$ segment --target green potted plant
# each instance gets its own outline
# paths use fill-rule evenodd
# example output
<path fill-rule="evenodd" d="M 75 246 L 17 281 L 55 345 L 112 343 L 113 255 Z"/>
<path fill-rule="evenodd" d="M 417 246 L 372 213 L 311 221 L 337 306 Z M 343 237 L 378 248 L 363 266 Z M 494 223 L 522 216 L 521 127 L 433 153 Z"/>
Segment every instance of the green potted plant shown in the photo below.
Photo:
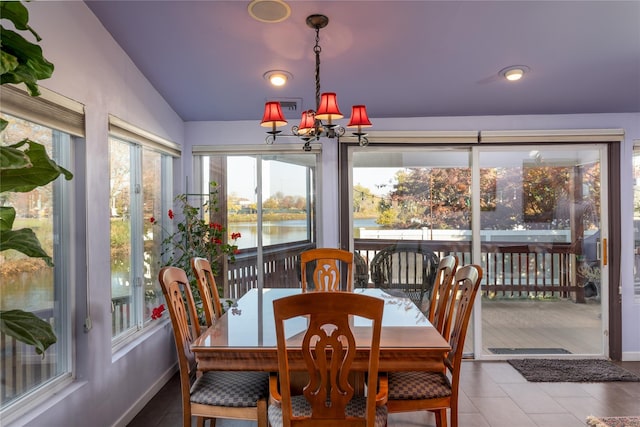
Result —
<path fill-rule="evenodd" d="M 68 180 L 72 179 L 72 173 L 56 164 L 48 155 L 43 145 L 28 139 L 13 144 L 0 146 L 0 193 L 15 192 L 29 192 L 38 187 L 46 185 L 62 175 Z M 54 65 L 44 58 L 40 46 L 30 42 L 17 32 L 0 25 L 0 84 L 25 84 L 31 96 L 39 96 L 38 80 L 50 78 L 54 69 Z M 0 311 L 0 331 L 20 341 L 34 346 L 38 354 L 43 354 L 46 349 L 57 340 L 50 324 L 31 313 L 20 309 Z M 48 266 L 53 266 L 52 259 L 44 250 L 33 230 L 29 228 L 13 229 L 16 213 L 15 207 L 2 205 L 0 209 L 0 252 L 15 250 L 29 256 L 43 259 Z M 16 30 L 30 32 L 38 42 L 42 39 L 28 24 L 28 12 L 21 1 L 0 1 L 0 19 L 11 21 Z M 6 128 L 8 122 L 0 118 L 0 133 Z"/>

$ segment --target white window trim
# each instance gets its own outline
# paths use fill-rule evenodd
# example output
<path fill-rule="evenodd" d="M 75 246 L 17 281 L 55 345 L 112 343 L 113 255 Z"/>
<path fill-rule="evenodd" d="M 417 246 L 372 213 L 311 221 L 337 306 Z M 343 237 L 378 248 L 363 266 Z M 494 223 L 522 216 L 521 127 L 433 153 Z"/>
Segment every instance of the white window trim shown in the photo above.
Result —
<path fill-rule="evenodd" d="M 156 150 L 174 157 L 181 157 L 181 146 L 178 144 L 167 139 L 163 138 L 112 115 L 109 115 L 109 134 L 117 138 L 127 141 L 137 143 Z"/>

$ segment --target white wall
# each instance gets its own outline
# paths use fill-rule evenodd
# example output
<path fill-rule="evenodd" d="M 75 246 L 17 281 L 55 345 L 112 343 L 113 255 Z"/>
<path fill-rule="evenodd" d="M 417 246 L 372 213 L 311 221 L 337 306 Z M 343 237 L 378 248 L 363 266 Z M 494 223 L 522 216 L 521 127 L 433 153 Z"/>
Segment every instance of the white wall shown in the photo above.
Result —
<path fill-rule="evenodd" d="M 636 113 L 627 114 L 595 114 L 450 117 L 386 119 L 372 119 L 376 131 L 408 130 L 431 131 L 481 131 L 514 130 L 611 129 L 623 129 L 625 133 L 619 168 L 621 179 L 621 192 L 622 230 L 633 230 L 633 200 L 632 159 L 633 140 L 640 139 L 640 114 Z M 264 129 L 259 126 L 259 111 L 256 111 L 256 121 L 218 122 L 187 122 L 185 126 L 185 153 L 190 152 L 193 145 L 219 145 L 263 143 L 265 135 Z M 623 302 L 622 311 L 622 343 L 623 360 L 640 360 L 640 304 L 634 303 L 633 292 L 633 233 L 623 232 L 620 241 L 622 249 L 621 270 L 621 285 Z M 323 225 L 321 238 L 324 246 L 336 246 L 339 242 L 338 231 L 338 211 L 329 207 L 338 205 L 338 174 L 337 149 L 335 141 L 323 140 L 322 184 L 323 210 L 320 216 Z M 276 144 L 295 143 L 301 147 L 303 143 L 297 142 L 291 138 L 281 138 Z M 191 170 L 185 170 L 186 175 L 191 175 Z"/>
<path fill-rule="evenodd" d="M 93 326 L 89 332 L 83 332 L 83 323 L 87 312 L 82 289 L 78 289 L 75 319 L 77 378 L 73 387 L 66 387 L 10 425 L 49 426 L 56 427 L 125 425 L 128 420 L 120 417 L 134 416 L 144 402 L 139 400 L 148 392 L 152 398 L 154 387 L 161 387 L 169 376 L 176 372 L 176 358 L 171 327 L 168 321 L 159 322 L 152 331 L 134 345 L 113 354 L 111 344 L 109 201 L 109 172 L 107 134 L 109 113 L 128 122 L 179 144 L 183 143 L 184 126 L 182 121 L 154 89 L 119 47 L 83 2 L 77 1 L 29 2 L 26 6 L 30 13 L 30 24 L 43 39 L 41 43 L 45 57 L 55 65 L 53 78 L 41 82 L 41 86 L 84 104 L 86 109 L 87 230 L 75 230 L 80 236 L 86 234 L 88 251 L 87 257 L 90 310 Z M 78 179 L 84 175 L 84 171 L 73 171 Z M 84 266 L 84 254 L 79 254 L 78 262 Z M 177 177 L 182 177 L 182 171 L 176 170 Z"/>

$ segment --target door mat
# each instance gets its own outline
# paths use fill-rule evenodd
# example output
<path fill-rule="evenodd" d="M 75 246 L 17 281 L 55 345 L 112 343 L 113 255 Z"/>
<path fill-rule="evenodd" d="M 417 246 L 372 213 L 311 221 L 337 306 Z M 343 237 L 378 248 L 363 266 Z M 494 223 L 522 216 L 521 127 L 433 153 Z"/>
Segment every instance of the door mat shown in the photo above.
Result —
<path fill-rule="evenodd" d="M 587 419 L 587 425 L 594 427 L 640 427 L 640 417 L 598 417 L 589 416 Z"/>
<path fill-rule="evenodd" d="M 571 354 L 571 352 L 565 349 L 561 348 L 488 348 L 488 350 L 495 354 L 513 355 L 530 354 L 540 355 L 541 354 Z"/>
<path fill-rule="evenodd" d="M 607 360 L 593 359 L 564 359 L 560 360 L 556 359 L 512 359 L 506 361 L 510 364 L 528 381 L 533 382 L 613 382 L 618 381 L 635 382 L 640 381 L 640 377 L 633 373 Z"/>

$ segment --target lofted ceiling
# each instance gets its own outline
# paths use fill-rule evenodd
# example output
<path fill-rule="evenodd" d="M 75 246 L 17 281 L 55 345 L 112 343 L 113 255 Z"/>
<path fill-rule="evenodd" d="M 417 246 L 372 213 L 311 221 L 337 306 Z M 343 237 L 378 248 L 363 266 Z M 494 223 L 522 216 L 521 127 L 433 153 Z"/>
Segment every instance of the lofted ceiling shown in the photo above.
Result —
<path fill-rule="evenodd" d="M 320 30 L 321 62 L 321 91 L 336 92 L 342 113 L 348 118 L 352 104 L 366 104 L 371 118 L 448 116 L 640 112 L 640 1 L 301 1 L 289 1 L 291 15 L 280 23 L 263 23 L 248 14 L 248 1 L 140 1 L 86 0 L 87 5 L 142 72 L 184 121 L 261 120 L 265 100 L 282 99 L 295 101 L 298 110 L 283 109 L 291 125 L 300 117 L 301 110 L 315 108 L 314 55 L 315 31 L 305 24 L 306 16 L 319 13 L 329 17 L 329 26 Z M 271 69 L 286 70 L 294 76 L 284 88 L 274 88 L 262 76 Z M 511 65 L 526 65 L 530 69 L 520 82 L 507 82 L 498 72 Z"/>

